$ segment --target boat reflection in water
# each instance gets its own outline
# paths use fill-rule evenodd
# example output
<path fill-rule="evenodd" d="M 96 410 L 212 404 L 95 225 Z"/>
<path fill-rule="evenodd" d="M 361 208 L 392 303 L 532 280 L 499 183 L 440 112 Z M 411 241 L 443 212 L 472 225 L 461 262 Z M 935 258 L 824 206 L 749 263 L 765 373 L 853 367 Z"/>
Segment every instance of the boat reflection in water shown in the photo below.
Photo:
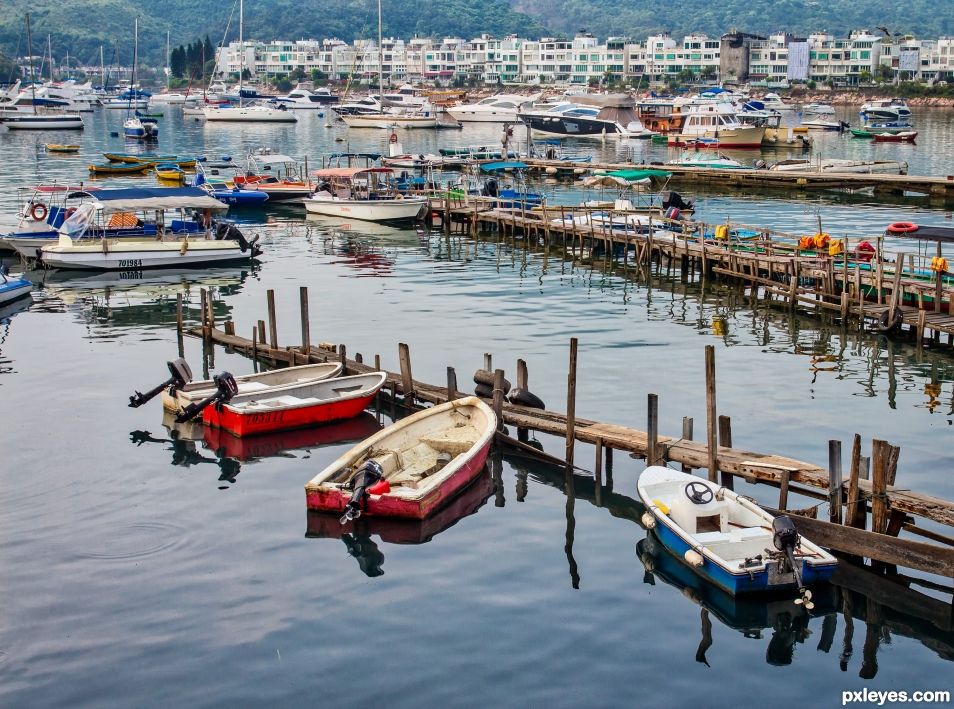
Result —
<path fill-rule="evenodd" d="M 2 347 L 10 336 L 11 322 L 15 315 L 21 312 L 28 310 L 34 302 L 31 298 L 20 298 L 17 300 L 0 305 L 0 375 L 14 373 L 13 362 L 3 357 Z"/>
<path fill-rule="evenodd" d="M 814 589 L 813 601 L 815 606 L 810 612 L 792 599 L 770 594 L 744 595 L 733 596 L 704 580 L 668 552 L 652 531 L 636 544 L 637 553 L 646 570 L 644 582 L 654 585 L 657 578 L 681 591 L 684 596 L 701 606 L 702 638 L 696 654 L 696 661 L 709 665 L 705 654 L 712 644 L 710 615 L 726 626 L 741 633 L 745 638 L 764 639 L 763 630 L 771 630 L 771 636 L 766 649 L 766 663 L 780 666 L 792 664 L 796 644 L 805 642 L 810 635 L 809 622 L 812 617 L 833 616 L 837 606 L 837 590 L 829 583 Z M 819 647 L 830 646 L 834 639 L 834 625 L 826 619 Z M 831 638 L 826 638 L 830 631 Z"/>
<path fill-rule="evenodd" d="M 294 457 L 295 450 L 310 453 L 311 449 L 329 445 L 353 443 L 368 437 L 383 427 L 373 415 L 366 412 L 353 419 L 328 425 L 243 438 L 237 438 L 223 431 L 206 427 L 199 421 L 175 423 L 175 413 L 164 410 L 162 422 L 168 437 L 155 437 L 148 431 L 139 430 L 130 432 L 130 441 L 138 446 L 147 443 L 168 444 L 174 466 L 190 467 L 202 464 L 214 465 L 220 469 L 219 482 L 234 484 L 243 464 L 251 464 L 272 457 Z M 219 489 L 228 489 L 224 484 Z"/>
<path fill-rule="evenodd" d="M 382 576 L 385 556 L 371 536 L 376 534 L 381 541 L 394 544 L 418 545 L 430 541 L 433 537 L 456 524 L 460 520 L 477 512 L 493 494 L 495 486 L 489 471 L 485 469 L 471 484 L 445 506 L 433 514 L 423 519 L 375 517 L 362 516 L 341 525 L 341 515 L 308 511 L 306 538 L 335 538 L 343 541 L 350 555 L 356 559 L 362 572 L 371 577 Z"/>

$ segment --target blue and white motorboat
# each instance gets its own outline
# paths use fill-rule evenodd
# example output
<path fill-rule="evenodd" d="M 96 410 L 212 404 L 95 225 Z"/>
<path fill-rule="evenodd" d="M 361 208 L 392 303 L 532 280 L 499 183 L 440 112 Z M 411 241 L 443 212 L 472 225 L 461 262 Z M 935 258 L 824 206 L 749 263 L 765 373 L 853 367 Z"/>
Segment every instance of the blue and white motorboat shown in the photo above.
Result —
<path fill-rule="evenodd" d="M 197 163 L 198 171 L 192 183 L 194 187 L 198 187 L 217 200 L 235 208 L 251 208 L 262 207 L 269 199 L 268 193 L 261 190 L 242 189 L 237 186 L 231 186 L 223 181 L 209 181 L 202 170 L 201 165 Z"/>
<path fill-rule="evenodd" d="M 33 286 L 32 282 L 19 276 L 15 276 L 8 273 L 7 266 L 0 266 L 0 305 L 8 303 L 21 298 L 29 297 Z"/>
<path fill-rule="evenodd" d="M 889 121 L 897 121 L 911 117 L 911 111 L 906 102 L 903 98 L 892 98 L 890 99 L 878 99 L 870 101 L 862 105 L 860 113 L 866 121 L 874 120 Z"/>
<path fill-rule="evenodd" d="M 145 141 L 154 141 L 158 140 L 158 127 L 155 119 L 141 118 L 137 116 L 126 119 L 123 124 L 123 134 L 126 139 Z"/>
<path fill-rule="evenodd" d="M 643 522 L 677 558 L 682 559 L 694 572 L 731 594 L 779 591 L 800 589 L 805 603 L 810 603 L 811 594 L 806 587 L 829 580 L 838 561 L 830 554 L 797 533 L 791 519 L 785 516 L 774 518 L 752 501 L 712 482 L 662 466 L 652 466 L 643 471 L 637 483 L 639 497 L 647 509 Z"/>

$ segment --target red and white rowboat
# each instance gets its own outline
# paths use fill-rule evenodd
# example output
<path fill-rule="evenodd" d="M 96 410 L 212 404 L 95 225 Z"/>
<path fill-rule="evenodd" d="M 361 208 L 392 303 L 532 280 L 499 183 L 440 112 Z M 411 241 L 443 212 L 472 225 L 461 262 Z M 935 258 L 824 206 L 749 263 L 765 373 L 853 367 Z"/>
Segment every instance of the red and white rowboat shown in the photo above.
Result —
<path fill-rule="evenodd" d="M 340 374 L 342 367 L 340 363 L 322 363 L 291 367 L 235 377 L 239 394 L 257 394 L 261 396 L 268 390 L 278 387 L 297 386 L 336 377 Z M 176 391 L 174 396 L 169 394 L 167 389 L 162 394 L 163 409 L 174 412 L 201 401 L 212 395 L 217 388 L 212 380 L 201 380 L 187 383 Z"/>
<path fill-rule="evenodd" d="M 388 377 L 385 372 L 371 373 L 302 384 L 285 386 L 260 392 L 240 393 L 225 402 L 206 406 L 202 412 L 204 424 L 224 429 L 237 436 L 245 436 L 306 427 L 351 418 L 363 411 L 371 402 Z"/>
<path fill-rule="evenodd" d="M 312 479 L 305 487 L 307 508 L 329 512 L 348 512 L 355 492 L 353 488 L 358 473 L 372 462 L 384 478 L 368 488 L 357 513 L 372 516 L 422 519 L 441 507 L 472 481 L 483 469 L 497 425 L 497 419 L 492 410 L 477 397 L 466 397 L 418 412 L 393 424 L 349 450 Z"/>
<path fill-rule="evenodd" d="M 875 133 L 872 139 L 876 142 L 915 142 L 918 132 L 916 131 L 904 131 L 906 132 L 892 133 Z"/>

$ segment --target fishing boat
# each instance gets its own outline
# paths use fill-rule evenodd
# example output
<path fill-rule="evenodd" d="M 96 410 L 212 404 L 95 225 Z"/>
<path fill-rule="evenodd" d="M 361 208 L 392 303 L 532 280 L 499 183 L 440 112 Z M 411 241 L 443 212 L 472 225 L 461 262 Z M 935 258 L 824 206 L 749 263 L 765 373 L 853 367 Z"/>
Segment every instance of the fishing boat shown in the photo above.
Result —
<path fill-rule="evenodd" d="M 245 174 L 236 175 L 233 180 L 235 186 L 243 189 L 260 191 L 266 193 L 270 202 L 298 202 L 311 195 L 315 188 L 314 184 L 306 178 L 295 159 L 286 155 L 272 153 L 266 150 L 260 150 L 247 155 Z"/>
<path fill-rule="evenodd" d="M 183 183 L 185 179 L 185 172 L 177 165 L 173 163 L 159 163 L 154 166 L 155 173 L 158 179 L 169 182 Z"/>
<path fill-rule="evenodd" d="M 497 425 L 497 418 L 491 409 L 476 397 L 466 397 L 420 411 L 398 421 L 349 450 L 313 478 L 305 487 L 307 508 L 311 510 L 343 513 L 342 524 L 364 515 L 371 517 L 397 517 L 422 519 L 439 509 L 478 476 L 484 468 Z"/>
<path fill-rule="evenodd" d="M 241 208 L 255 208 L 263 206 L 269 199 L 269 194 L 260 190 L 243 189 L 235 185 L 222 181 L 209 181 L 200 167 L 198 173 L 191 184 L 201 189 L 214 198 L 232 207 Z"/>
<path fill-rule="evenodd" d="M 47 152 L 58 153 L 77 153 L 80 149 L 80 145 L 74 144 L 46 144 L 45 148 Z"/>
<path fill-rule="evenodd" d="M 805 601 L 811 598 L 808 586 L 828 580 L 838 564 L 833 556 L 797 533 L 791 520 L 784 516 L 774 518 L 749 499 L 709 481 L 662 466 L 651 466 L 642 472 L 637 482 L 638 494 L 647 511 L 643 518 L 644 525 L 655 532 L 667 549 L 700 576 L 731 594 L 777 591 L 799 588 Z"/>
<path fill-rule="evenodd" d="M 0 266 L 0 304 L 5 304 L 29 296 L 33 286 L 32 282 L 19 276 L 15 276 L 8 273 L 6 265 Z"/>
<path fill-rule="evenodd" d="M 116 164 L 115 163 L 97 164 L 92 164 L 88 165 L 88 170 L 90 174 L 96 176 L 119 175 L 128 175 L 143 174 L 151 168 L 154 163 L 146 162 L 140 163 Z"/>
<path fill-rule="evenodd" d="M 917 131 L 905 131 L 907 132 L 887 133 L 875 133 L 872 137 L 875 142 L 904 142 L 915 143 L 918 133 Z"/>
<path fill-rule="evenodd" d="M 317 185 L 315 193 L 303 201 L 309 213 L 379 222 L 396 222 L 413 220 L 422 216 L 426 212 L 429 202 L 427 197 L 406 197 L 397 192 L 388 181 L 379 178 L 394 173 L 390 167 L 359 167 L 355 168 L 328 168 L 316 171 Z"/>
<path fill-rule="evenodd" d="M 239 393 L 235 379 L 225 373 L 215 378 L 217 390 L 212 397 L 186 407 L 176 420 L 181 422 L 201 412 L 205 425 L 221 428 L 239 437 L 313 426 L 351 418 L 361 413 L 371 402 L 388 377 L 385 372 L 376 372 L 313 382 L 294 384 L 258 392 Z"/>
<path fill-rule="evenodd" d="M 167 363 L 171 377 L 144 395 L 138 392 L 130 398 L 130 406 L 136 408 L 150 400 L 157 394 L 161 394 L 162 405 L 165 410 L 176 412 L 212 396 L 216 390 L 216 383 L 212 380 L 193 381 L 191 369 L 181 358 Z M 234 377 L 239 394 L 256 393 L 260 395 L 271 390 L 289 386 L 297 387 L 302 385 L 336 377 L 341 373 L 342 367 L 341 363 L 319 363 L 284 368 Z"/>

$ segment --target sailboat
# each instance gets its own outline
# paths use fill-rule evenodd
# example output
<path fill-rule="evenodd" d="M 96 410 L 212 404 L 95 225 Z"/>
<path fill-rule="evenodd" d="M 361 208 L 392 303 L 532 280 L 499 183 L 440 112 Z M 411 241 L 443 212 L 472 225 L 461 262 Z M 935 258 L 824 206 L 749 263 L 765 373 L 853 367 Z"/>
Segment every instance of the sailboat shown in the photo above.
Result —
<path fill-rule="evenodd" d="M 368 128 L 391 129 L 395 127 L 414 128 L 435 128 L 439 125 L 436 113 L 423 107 L 419 112 L 411 113 L 386 113 L 384 108 L 385 102 L 385 96 L 383 86 L 383 62 L 382 13 L 381 0 L 378 0 L 378 59 L 379 63 L 378 78 L 380 103 L 378 104 L 379 112 L 364 112 L 349 114 L 339 113 L 340 118 L 351 128 Z"/>
<path fill-rule="evenodd" d="M 166 78 L 166 87 L 164 92 L 153 95 L 152 102 L 159 104 L 183 104 L 188 100 L 185 94 L 170 91 L 171 68 L 170 63 L 170 33 L 167 29 L 166 65 L 164 71 Z"/>
<path fill-rule="evenodd" d="M 78 113 L 68 113 L 50 108 L 45 108 L 43 112 L 38 111 L 38 104 L 49 104 L 48 100 L 36 98 L 36 83 L 33 76 L 32 47 L 32 38 L 29 14 L 26 14 L 26 24 L 32 99 L 32 113 L 17 110 L 7 113 L 0 113 L 0 119 L 10 130 L 29 129 L 39 129 L 43 130 L 58 129 L 84 129 L 84 124 L 82 118 Z"/>
<path fill-rule="evenodd" d="M 241 96 L 241 89 L 244 76 L 244 63 L 245 53 L 243 44 L 244 30 L 244 0 L 240 0 L 239 7 L 239 51 L 240 55 L 239 78 L 239 106 L 209 105 L 202 107 L 202 112 L 207 121 L 220 122 L 275 122 L 292 123 L 297 122 L 297 117 L 283 106 L 273 108 L 255 103 L 245 105 Z"/>
<path fill-rule="evenodd" d="M 127 115 L 127 119 L 123 123 L 124 138 L 143 141 L 158 141 L 158 126 L 154 120 L 140 118 L 137 110 L 134 116 Z M 138 16 L 135 20 L 133 64 L 132 68 L 130 90 L 135 90 L 136 69 L 138 62 Z"/>

